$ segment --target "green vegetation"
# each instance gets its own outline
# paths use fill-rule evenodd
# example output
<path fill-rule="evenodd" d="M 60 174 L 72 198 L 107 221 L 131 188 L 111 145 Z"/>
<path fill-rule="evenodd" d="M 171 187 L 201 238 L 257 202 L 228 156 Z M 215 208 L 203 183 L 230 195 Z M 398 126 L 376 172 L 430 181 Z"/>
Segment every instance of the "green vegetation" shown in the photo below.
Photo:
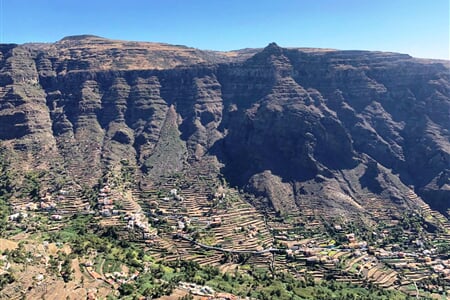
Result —
<path fill-rule="evenodd" d="M 89 187 L 85 185 L 83 187 L 81 191 L 81 195 L 84 199 L 88 200 L 91 207 L 95 207 L 97 204 L 97 200 L 99 192 L 99 189 L 100 183 L 93 187 Z"/>
<path fill-rule="evenodd" d="M 122 263 L 123 262 L 118 260 L 112 259 L 108 259 L 104 261 L 103 268 L 102 272 L 107 273 L 120 272 Z"/>
<path fill-rule="evenodd" d="M 38 201 L 40 198 L 40 192 L 41 188 L 40 183 L 40 178 L 44 176 L 44 172 L 42 171 L 31 171 L 26 174 L 25 175 L 21 190 L 21 194 L 23 198 L 28 197 L 33 201 Z"/>
<path fill-rule="evenodd" d="M 135 166 L 130 165 L 128 160 L 124 160 L 124 159 L 120 161 L 121 165 L 121 178 L 123 183 L 132 183 L 134 180 L 134 172 Z"/>
<path fill-rule="evenodd" d="M 159 140 L 154 149 L 152 155 L 145 159 L 143 170 L 153 176 L 162 176 L 171 175 L 182 169 L 184 160 L 187 150 L 186 145 L 180 137 L 180 133 L 178 129 L 176 112 L 170 107 L 166 114 L 164 122 L 161 128 Z M 166 112 L 154 112 L 162 115 Z"/>
<path fill-rule="evenodd" d="M 7 219 L 10 213 L 10 207 L 8 204 L 8 200 L 11 194 L 12 190 L 11 173 L 8 167 L 8 163 L 6 157 L 6 152 L 4 149 L 0 149 L 0 237 L 2 237 L 8 224 L 8 220 Z"/>
<path fill-rule="evenodd" d="M 15 280 L 15 278 L 9 273 L 5 273 L 0 275 L 0 291 L 8 284 L 10 284 L 14 282 Z"/>
<path fill-rule="evenodd" d="M 88 253 L 90 249 L 99 251 L 100 252 L 106 252 L 110 250 L 112 246 L 110 241 L 96 234 L 91 226 L 94 223 L 92 215 L 74 215 L 72 219 L 70 219 L 66 227 L 59 231 L 49 233 L 49 240 L 52 242 L 58 242 L 70 244 L 74 253 L 83 255 Z"/>
<path fill-rule="evenodd" d="M 9 210 L 8 202 L 11 195 L 22 196 L 24 201 L 39 200 L 42 178 L 47 173 L 32 171 L 24 174 L 23 181 L 17 181 L 9 169 L 7 155 L 0 151 L 0 224 L 1 234 L 8 228 L 8 237 L 20 230 L 34 235 L 42 242 L 54 242 L 61 249 L 65 243 L 70 245 L 71 255 L 61 250 L 49 258 L 49 273 L 66 282 L 74 280 L 73 260 L 77 258 L 85 273 L 102 279 L 119 290 L 120 296 L 110 295 L 108 299 L 135 299 L 140 297 L 155 298 L 169 294 L 183 281 L 208 286 L 219 292 L 227 292 L 241 296 L 258 299 L 408 299 L 406 287 L 397 291 L 379 288 L 376 284 L 381 284 L 368 276 L 369 268 L 379 278 L 383 278 L 393 287 L 404 286 L 410 269 L 399 270 L 395 265 L 406 261 L 395 253 L 402 251 L 420 253 L 425 249 L 436 248 L 436 255 L 449 253 L 450 243 L 444 239 L 429 239 L 428 234 L 438 235 L 442 231 L 434 225 L 435 220 L 414 212 L 404 212 L 376 224 L 366 223 L 361 219 L 342 220 L 338 218 L 331 220 L 315 215 L 296 216 L 266 215 L 267 224 L 282 223 L 280 227 L 275 226 L 270 234 L 276 237 L 274 243 L 260 230 L 262 222 L 252 231 L 250 225 L 239 227 L 229 226 L 235 235 L 256 234 L 257 242 L 265 248 L 273 247 L 294 250 L 298 253 L 274 254 L 272 265 L 247 253 L 231 254 L 199 249 L 179 253 L 157 241 L 150 251 L 161 251 L 153 257 L 145 249 L 153 241 L 145 241 L 148 244 L 129 242 L 139 235 L 97 215 L 85 212 L 75 215 L 63 214 L 64 222 L 52 220 L 52 212 L 35 210 L 29 210 L 25 222 L 19 219 L 6 227 Z M 211 207 L 210 211 L 202 212 L 202 216 L 213 217 L 220 214 L 216 211 L 240 209 L 249 211 L 248 204 L 240 202 L 241 195 L 230 188 L 220 192 L 217 184 L 207 182 L 208 194 L 203 195 Z M 127 160 L 122 160 L 119 174 L 111 175 L 113 182 L 104 177 L 95 187 L 82 186 L 79 196 L 90 203 L 94 210 L 101 208 L 97 206 L 100 188 L 107 184 L 125 192 L 134 178 L 133 169 Z M 197 242 L 218 247 L 227 248 L 236 241 L 241 245 L 241 241 L 233 236 L 216 237 L 215 228 L 207 227 L 196 218 L 192 218 L 192 223 L 186 226 L 184 232 Z M 173 220 L 167 217 L 166 207 L 152 204 L 152 209 L 148 216 L 152 225 L 158 229 L 158 234 L 168 243 L 173 235 Z M 419 290 L 421 297 L 443 294 L 448 285 L 440 275 L 418 281 L 411 291 Z M 217 265 L 214 255 L 223 255 L 222 263 L 233 261 L 240 266 L 233 272 L 223 273 L 216 267 L 202 266 L 192 261 L 183 261 L 181 257 L 202 262 L 202 257 L 209 257 Z M 171 186 L 175 187 L 188 197 L 197 191 L 183 191 L 191 186 L 182 173 L 171 174 Z M 30 258 L 20 245 L 19 249 L 4 251 L 12 263 L 26 265 Z M 294 249 L 307 243 L 313 244 L 309 248 L 321 248 L 315 253 L 319 258 L 313 262 L 307 260 L 310 255 Z M 145 200 L 166 197 L 168 188 L 146 191 Z M 393 252 L 388 257 L 372 260 L 379 247 Z M 369 249 L 343 252 L 363 241 Z M 188 207 L 174 201 L 177 212 L 189 212 Z M 0 284 L 5 285 L 15 278 L 2 276 Z M 349 233 L 354 237 L 355 242 L 350 242 Z M 411 271 L 422 272 L 411 266 Z M 126 221 L 122 213 L 120 221 Z M 21 184 L 15 187 L 13 181 Z M 245 222 L 239 217 L 240 224 Z M 12 276 L 17 274 L 11 269 Z M 417 268 L 422 266 L 418 261 Z"/>
<path fill-rule="evenodd" d="M 93 226 L 94 220 L 92 216 L 80 216 L 71 218 L 66 227 L 59 231 L 50 233 L 49 240 L 67 243 L 71 245 L 73 252 L 70 256 L 60 255 L 52 261 L 62 261 L 62 270 L 60 274 L 65 281 L 70 280 L 72 272 L 70 268 L 70 257 L 76 255 L 88 256 L 91 251 L 95 250 L 97 254 L 94 260 L 95 270 L 100 273 L 111 273 L 119 270 L 122 264 L 127 265 L 131 273 L 138 271 L 139 276 L 135 279 L 120 285 L 120 299 L 134 299 L 140 296 L 155 298 L 169 294 L 177 286 L 180 281 L 192 282 L 200 285 L 207 285 L 218 291 L 229 292 L 244 297 L 252 297 L 258 299 L 397 299 L 408 299 L 406 295 L 395 291 L 382 290 L 372 286 L 366 287 L 332 281 L 323 281 L 317 284 L 310 275 L 300 280 L 285 272 L 271 273 L 266 269 L 250 266 L 236 270 L 232 273 L 221 273 L 218 268 L 210 266 L 201 266 L 197 263 L 192 261 L 176 261 L 155 263 L 138 244 L 119 240 L 113 237 L 111 231 L 99 231 Z M 116 299 L 113 295 L 108 299 Z"/>

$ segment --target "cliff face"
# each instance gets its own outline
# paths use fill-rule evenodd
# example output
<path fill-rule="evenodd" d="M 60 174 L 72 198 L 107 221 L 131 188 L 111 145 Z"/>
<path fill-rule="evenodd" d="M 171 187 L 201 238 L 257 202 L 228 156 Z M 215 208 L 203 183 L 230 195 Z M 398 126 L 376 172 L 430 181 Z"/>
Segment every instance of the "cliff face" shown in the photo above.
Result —
<path fill-rule="evenodd" d="M 229 182 L 257 195 L 268 198 L 275 210 L 288 211 L 309 205 L 345 211 L 360 211 L 370 206 L 369 197 L 376 196 L 400 208 L 419 205 L 420 200 L 411 201 L 411 188 L 433 207 L 445 212 L 450 206 L 450 71 L 448 62 L 415 59 L 403 54 L 375 52 L 310 49 L 283 49 L 274 44 L 262 49 L 221 53 L 161 44 L 113 41 L 91 36 L 68 37 L 54 44 L 0 45 L 0 140 L 3 147 L 9 150 L 18 170 L 43 169 L 62 175 L 79 184 L 93 185 L 104 174 L 125 160 L 139 173 L 147 174 L 153 178 L 188 169 L 192 163 L 206 156 L 216 157 L 222 173 Z"/>

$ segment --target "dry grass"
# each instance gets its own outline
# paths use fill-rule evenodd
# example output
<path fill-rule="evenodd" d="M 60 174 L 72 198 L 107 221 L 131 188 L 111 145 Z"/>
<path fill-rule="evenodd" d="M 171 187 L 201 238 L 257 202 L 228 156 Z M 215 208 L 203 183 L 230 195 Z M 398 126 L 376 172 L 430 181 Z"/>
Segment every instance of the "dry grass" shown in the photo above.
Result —
<path fill-rule="evenodd" d="M 10 240 L 4 239 L 0 239 L 0 251 L 9 250 L 13 250 L 17 248 L 18 248 L 18 243 Z"/>
<path fill-rule="evenodd" d="M 168 69 L 176 67 L 197 64 L 213 63 L 219 61 L 230 60 L 227 56 L 220 52 L 198 50 L 198 49 L 160 43 L 146 42 L 132 42 L 116 40 L 112 40 L 96 37 L 86 37 L 82 39 L 65 39 L 53 44 L 29 44 L 26 46 L 45 51 L 49 53 L 53 53 L 57 56 L 60 63 L 67 61 L 75 61 L 82 62 L 79 67 L 62 71 L 67 72 L 87 69 L 92 70 L 123 70 Z"/>

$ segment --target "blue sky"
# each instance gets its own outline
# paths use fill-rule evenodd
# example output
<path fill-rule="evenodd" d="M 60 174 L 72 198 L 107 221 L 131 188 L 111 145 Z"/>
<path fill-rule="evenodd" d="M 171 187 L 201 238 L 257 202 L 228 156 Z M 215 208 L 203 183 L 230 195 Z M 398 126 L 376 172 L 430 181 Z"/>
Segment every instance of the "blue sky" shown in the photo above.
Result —
<path fill-rule="evenodd" d="M 116 39 L 163 42 L 190 46 L 203 49 L 220 50 L 229 50 L 250 47 L 263 47 L 273 41 L 282 46 L 291 47 L 315 47 L 345 49 L 378 50 L 407 53 L 417 57 L 441 58 L 450 59 L 449 48 L 449 0 L 257 0 L 253 1 L 241 0 L 94 0 L 0 0 L 0 42 L 6 43 L 43 42 L 54 42 L 65 36 L 88 33 Z"/>

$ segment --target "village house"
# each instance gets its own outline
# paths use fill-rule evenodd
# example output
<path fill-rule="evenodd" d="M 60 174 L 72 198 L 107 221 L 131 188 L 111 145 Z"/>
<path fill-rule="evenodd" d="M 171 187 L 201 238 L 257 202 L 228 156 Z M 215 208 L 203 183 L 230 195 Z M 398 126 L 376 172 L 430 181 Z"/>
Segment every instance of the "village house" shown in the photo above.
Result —
<path fill-rule="evenodd" d="M 185 223 L 181 220 L 179 220 L 178 219 L 177 224 L 178 229 L 183 230 L 184 230 L 186 226 L 185 227 Z"/>
<path fill-rule="evenodd" d="M 61 220 L 62 220 L 62 216 L 60 215 L 56 215 L 58 214 L 54 215 L 51 215 L 51 219 L 56 221 Z"/>
<path fill-rule="evenodd" d="M 354 233 L 350 233 L 346 235 L 346 237 L 349 243 L 352 243 L 356 242 L 355 235 Z"/>
<path fill-rule="evenodd" d="M 155 233 L 153 233 L 148 231 L 144 231 L 143 234 L 143 238 L 146 239 L 154 239 L 155 237 Z"/>
<path fill-rule="evenodd" d="M 28 214 L 27 213 L 19 212 L 17 213 L 13 213 L 15 214 L 10 215 L 8 219 L 11 221 L 16 221 L 20 219 L 20 218 L 24 219 L 28 218 Z"/>
<path fill-rule="evenodd" d="M 52 202 L 48 203 L 44 202 L 40 202 L 39 205 L 39 206 L 42 210 L 46 210 L 47 211 L 52 210 L 56 208 L 56 203 Z"/>
<path fill-rule="evenodd" d="M 131 228 L 130 229 L 134 228 L 134 220 L 130 219 L 127 224 L 127 228 Z"/>
<path fill-rule="evenodd" d="M 217 227 L 221 226 L 222 222 L 222 219 L 219 217 L 215 217 L 210 221 L 209 225 L 211 228 L 216 227 Z"/>
<path fill-rule="evenodd" d="M 36 274 L 35 279 L 38 281 L 42 281 L 44 279 L 44 275 L 41 273 L 37 275 Z"/>
<path fill-rule="evenodd" d="M 111 210 L 106 208 L 104 209 L 102 209 L 101 212 L 100 212 L 103 217 L 111 217 L 112 215 Z"/>
<path fill-rule="evenodd" d="M 108 185 L 104 186 L 104 187 L 100 189 L 100 193 L 107 193 L 111 192 L 111 190 L 109 186 Z"/>

